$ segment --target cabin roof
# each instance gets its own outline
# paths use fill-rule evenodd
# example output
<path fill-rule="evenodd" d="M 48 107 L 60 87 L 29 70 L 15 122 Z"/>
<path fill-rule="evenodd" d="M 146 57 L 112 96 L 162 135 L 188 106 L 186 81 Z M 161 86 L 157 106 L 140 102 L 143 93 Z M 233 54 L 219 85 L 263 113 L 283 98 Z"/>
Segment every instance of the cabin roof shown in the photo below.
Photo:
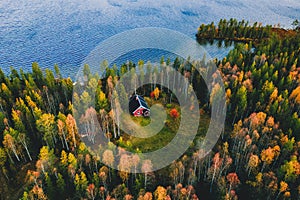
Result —
<path fill-rule="evenodd" d="M 129 111 L 132 113 L 136 111 L 139 107 L 142 107 L 149 110 L 149 108 L 143 97 L 142 97 L 138 95 L 135 95 L 131 97 L 129 103 Z"/>

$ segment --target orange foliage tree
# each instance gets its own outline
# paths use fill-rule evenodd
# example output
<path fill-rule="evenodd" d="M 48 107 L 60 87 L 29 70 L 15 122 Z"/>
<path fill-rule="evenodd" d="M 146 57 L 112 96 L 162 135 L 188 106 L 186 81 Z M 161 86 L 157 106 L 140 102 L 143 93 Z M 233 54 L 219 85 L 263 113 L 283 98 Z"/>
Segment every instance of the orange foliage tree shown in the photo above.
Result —
<path fill-rule="evenodd" d="M 170 116 L 175 119 L 179 117 L 179 111 L 178 113 L 177 109 L 174 108 L 170 110 Z"/>

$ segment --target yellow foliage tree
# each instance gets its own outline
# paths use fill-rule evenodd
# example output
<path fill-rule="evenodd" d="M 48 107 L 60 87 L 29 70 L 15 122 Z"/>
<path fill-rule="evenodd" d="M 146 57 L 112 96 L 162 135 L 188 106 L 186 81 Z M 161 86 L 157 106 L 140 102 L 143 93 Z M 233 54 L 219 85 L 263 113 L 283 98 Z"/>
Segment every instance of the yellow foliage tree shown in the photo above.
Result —
<path fill-rule="evenodd" d="M 154 193 L 155 199 L 156 200 L 165 200 L 167 195 L 167 192 L 165 188 L 161 186 L 158 186 Z"/>
<path fill-rule="evenodd" d="M 300 104 L 300 86 L 297 87 L 297 88 L 293 90 L 290 96 L 290 99 L 292 99 L 296 102 L 294 103 Z"/>
<path fill-rule="evenodd" d="M 155 99 L 157 100 L 159 96 L 160 90 L 158 88 L 157 86 L 153 92 Z"/>
<path fill-rule="evenodd" d="M 270 147 L 267 149 L 262 150 L 261 155 L 261 159 L 264 163 L 262 168 L 262 172 L 264 168 L 267 163 L 268 165 L 271 164 L 275 156 L 275 150 L 274 152 L 273 148 Z"/>

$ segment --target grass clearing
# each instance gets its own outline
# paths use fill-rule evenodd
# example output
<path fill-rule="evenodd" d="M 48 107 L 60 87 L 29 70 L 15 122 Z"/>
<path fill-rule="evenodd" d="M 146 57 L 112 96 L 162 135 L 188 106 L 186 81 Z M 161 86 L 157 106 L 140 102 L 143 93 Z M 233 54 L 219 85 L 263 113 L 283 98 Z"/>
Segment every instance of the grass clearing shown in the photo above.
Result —
<path fill-rule="evenodd" d="M 175 136 L 177 132 L 180 121 L 180 119 L 172 119 L 169 114 L 165 122 L 165 126 L 155 135 L 151 137 L 145 138 L 134 137 L 128 134 L 122 134 L 122 140 L 118 145 L 123 147 L 131 151 L 137 151 L 145 153 L 146 152 L 151 152 L 162 148 L 172 141 Z M 201 137 L 205 137 L 207 129 L 208 129 L 210 121 L 210 116 L 207 114 L 201 114 L 199 124 L 198 131 L 195 140 L 199 139 Z M 132 117 L 133 121 L 141 126 L 145 126 L 151 123 L 151 119 L 142 117 Z M 167 108 L 167 112 L 171 111 Z"/>

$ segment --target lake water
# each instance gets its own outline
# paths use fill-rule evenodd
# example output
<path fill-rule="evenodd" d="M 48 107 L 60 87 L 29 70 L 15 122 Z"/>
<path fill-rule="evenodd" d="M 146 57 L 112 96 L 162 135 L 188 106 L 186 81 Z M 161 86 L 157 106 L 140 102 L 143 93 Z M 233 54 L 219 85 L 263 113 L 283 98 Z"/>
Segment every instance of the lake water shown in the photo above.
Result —
<path fill-rule="evenodd" d="M 182 1 L 166 0 L 162 1 L 144 0 L 78 0 L 74 1 L 66 0 L 27 0 L 13 1 L 1 0 L 0 5 L 0 66 L 3 71 L 9 71 L 9 67 L 13 66 L 17 69 L 22 68 L 26 71 L 31 70 L 31 63 L 37 61 L 42 68 L 53 68 L 53 64 L 58 64 L 64 76 L 69 76 L 73 77 L 84 58 L 102 41 L 116 34 L 126 30 L 142 27 L 162 27 L 176 30 L 194 38 L 198 27 L 201 23 L 218 22 L 220 18 L 233 18 L 250 20 L 250 22 L 259 21 L 265 24 L 275 24 L 279 23 L 284 27 L 289 27 L 294 19 L 300 19 L 300 3 L 296 0 L 285 0 L 278 2 L 271 0 L 259 0 L 254 2 L 249 0 L 196 0 Z M 154 51 L 144 54 L 125 56 L 123 58 L 135 61 L 141 58 L 146 60 L 159 59 L 163 52 Z M 209 45 L 205 47 L 211 57 L 223 58 L 230 50 L 225 48 L 219 49 L 215 46 Z"/>

